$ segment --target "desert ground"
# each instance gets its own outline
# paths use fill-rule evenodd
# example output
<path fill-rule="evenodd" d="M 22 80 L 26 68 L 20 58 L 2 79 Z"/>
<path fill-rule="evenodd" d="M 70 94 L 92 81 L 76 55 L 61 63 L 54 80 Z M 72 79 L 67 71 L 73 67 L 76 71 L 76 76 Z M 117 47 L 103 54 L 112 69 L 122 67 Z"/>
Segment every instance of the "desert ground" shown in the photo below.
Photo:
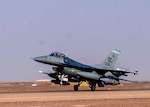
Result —
<path fill-rule="evenodd" d="M 107 86 L 103 88 L 99 88 L 97 87 L 96 91 L 90 91 L 89 87 L 88 86 L 84 86 L 80 87 L 78 92 L 74 92 L 73 90 L 73 86 L 58 86 L 47 84 L 39 84 L 36 86 L 30 86 L 34 83 L 30 82 L 14 82 L 12 83 L 0 83 L 0 107 L 108 107 L 112 106 L 117 107 L 150 107 L 150 82 L 141 82 L 134 84 L 128 83 L 124 83 L 120 85 L 116 86 Z"/>

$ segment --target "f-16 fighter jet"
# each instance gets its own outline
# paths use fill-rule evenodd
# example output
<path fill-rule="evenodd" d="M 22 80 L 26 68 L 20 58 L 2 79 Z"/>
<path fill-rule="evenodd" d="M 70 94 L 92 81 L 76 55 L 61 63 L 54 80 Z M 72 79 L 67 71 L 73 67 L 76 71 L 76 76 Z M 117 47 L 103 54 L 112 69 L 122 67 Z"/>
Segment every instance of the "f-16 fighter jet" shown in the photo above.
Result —
<path fill-rule="evenodd" d="M 119 55 L 120 53 L 121 52 L 115 49 L 114 48 L 104 60 L 101 64 L 93 65 L 88 65 L 80 63 L 74 60 L 59 52 L 54 52 L 49 55 L 37 57 L 36 57 L 32 59 L 40 63 L 47 64 L 54 66 L 52 67 L 53 71 L 56 71 L 53 73 L 49 73 L 41 71 L 40 72 L 44 74 L 46 74 L 51 77 L 55 79 L 51 81 L 54 82 L 52 83 L 63 85 L 70 85 L 70 82 L 76 82 L 79 84 L 75 85 L 74 86 L 74 91 L 78 91 L 78 89 L 80 85 L 83 81 L 86 81 L 88 83 L 91 90 L 91 91 L 95 91 L 96 87 L 96 83 L 99 87 L 103 87 L 106 85 L 115 85 L 120 84 L 120 80 L 126 81 L 130 81 L 120 78 L 122 76 L 127 76 L 128 73 L 133 73 L 134 75 L 137 74 L 138 71 L 130 72 L 132 71 L 121 69 L 114 69 L 116 63 Z"/>

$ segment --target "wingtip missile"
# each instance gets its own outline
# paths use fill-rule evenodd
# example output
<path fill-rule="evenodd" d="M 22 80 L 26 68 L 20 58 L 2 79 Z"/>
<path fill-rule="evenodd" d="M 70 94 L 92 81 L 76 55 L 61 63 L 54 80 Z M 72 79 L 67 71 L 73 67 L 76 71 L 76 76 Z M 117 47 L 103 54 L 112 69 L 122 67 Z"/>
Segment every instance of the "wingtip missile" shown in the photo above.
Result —
<path fill-rule="evenodd" d="M 39 73 L 43 73 L 43 71 L 39 71 Z"/>
<path fill-rule="evenodd" d="M 42 71 L 38 71 L 39 73 L 44 74 L 49 74 L 49 73 Z"/>

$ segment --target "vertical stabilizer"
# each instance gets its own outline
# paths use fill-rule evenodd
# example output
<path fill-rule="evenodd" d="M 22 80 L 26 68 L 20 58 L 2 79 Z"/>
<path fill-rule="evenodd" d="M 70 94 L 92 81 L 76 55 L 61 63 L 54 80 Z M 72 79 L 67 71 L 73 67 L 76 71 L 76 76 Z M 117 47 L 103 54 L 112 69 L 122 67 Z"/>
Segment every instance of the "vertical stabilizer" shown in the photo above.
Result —
<path fill-rule="evenodd" d="M 101 69 L 114 69 L 116 63 L 119 55 L 120 53 L 120 51 L 116 49 L 115 49 L 111 51 L 107 57 L 103 60 L 101 64 L 94 66 Z"/>

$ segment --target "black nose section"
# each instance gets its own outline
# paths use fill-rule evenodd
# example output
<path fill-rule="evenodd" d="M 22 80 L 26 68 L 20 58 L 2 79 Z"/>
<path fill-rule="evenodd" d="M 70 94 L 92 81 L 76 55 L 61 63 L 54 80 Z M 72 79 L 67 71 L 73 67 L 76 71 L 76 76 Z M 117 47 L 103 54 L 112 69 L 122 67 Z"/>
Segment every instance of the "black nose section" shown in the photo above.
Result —
<path fill-rule="evenodd" d="M 32 59 L 38 62 L 44 62 L 42 63 L 46 62 L 47 57 L 45 56 L 42 56 L 33 58 Z"/>

